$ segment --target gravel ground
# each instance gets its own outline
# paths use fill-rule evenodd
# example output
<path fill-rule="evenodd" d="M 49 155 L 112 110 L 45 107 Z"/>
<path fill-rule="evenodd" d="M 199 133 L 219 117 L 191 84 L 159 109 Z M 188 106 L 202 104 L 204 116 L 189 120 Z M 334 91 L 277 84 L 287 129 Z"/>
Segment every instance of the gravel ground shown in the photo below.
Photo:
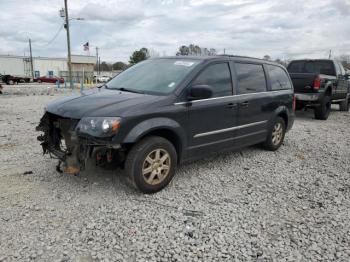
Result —
<path fill-rule="evenodd" d="M 43 113 L 43 106 L 50 101 L 66 93 L 54 92 L 47 95 L 18 96 L 12 95 L 0 96 L 0 212 L 0 261 L 205 261 L 350 261 L 350 159 L 350 134 L 349 129 L 350 113 L 339 112 L 335 107 L 328 121 L 315 121 L 311 112 L 299 112 L 293 129 L 288 133 L 283 146 L 276 152 L 267 152 L 257 147 L 246 148 L 241 151 L 216 156 L 180 167 L 174 180 L 165 190 L 153 195 L 143 195 L 128 187 L 121 171 L 108 171 L 92 167 L 78 176 L 60 174 L 55 171 L 56 161 L 43 156 L 34 129 Z"/>
<path fill-rule="evenodd" d="M 48 83 L 31 83 L 29 84 L 21 83 L 14 85 L 6 85 L 2 83 L 1 83 L 3 87 L 3 93 L 4 96 L 11 95 L 24 95 L 28 96 L 37 95 L 43 95 L 64 94 L 71 93 L 72 90 L 68 88 L 64 88 L 64 84 L 60 84 L 60 88 L 56 84 Z M 92 84 L 90 85 L 86 85 L 83 87 L 88 88 L 89 88 L 93 87 L 97 85 L 103 85 L 101 84 Z M 77 89 L 74 91 L 80 90 L 81 86 L 79 84 L 75 84 L 74 88 Z"/>

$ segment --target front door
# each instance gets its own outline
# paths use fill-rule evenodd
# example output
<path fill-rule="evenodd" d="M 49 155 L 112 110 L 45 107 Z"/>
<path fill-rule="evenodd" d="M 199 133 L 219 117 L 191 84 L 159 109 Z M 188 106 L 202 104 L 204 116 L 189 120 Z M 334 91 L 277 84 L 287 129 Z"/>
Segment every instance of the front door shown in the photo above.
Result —
<path fill-rule="evenodd" d="M 207 85 L 211 86 L 213 90 L 212 98 L 192 101 L 189 107 L 189 122 L 190 130 L 188 139 L 189 145 L 189 157 L 194 159 L 196 154 L 200 154 L 202 150 L 209 151 L 217 151 L 227 147 L 231 147 L 234 143 L 235 131 L 235 127 L 237 124 L 236 117 L 237 109 L 233 102 L 233 87 L 230 67 L 228 62 L 222 62 L 218 63 L 210 64 L 203 69 L 190 85 L 190 86 L 199 85 Z"/>

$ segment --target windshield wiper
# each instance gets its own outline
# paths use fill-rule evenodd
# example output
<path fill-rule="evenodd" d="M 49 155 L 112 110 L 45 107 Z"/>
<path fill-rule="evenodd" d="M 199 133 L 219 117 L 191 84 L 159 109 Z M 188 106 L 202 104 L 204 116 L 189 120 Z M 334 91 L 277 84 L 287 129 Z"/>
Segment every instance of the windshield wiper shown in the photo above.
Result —
<path fill-rule="evenodd" d="M 107 84 L 103 84 L 103 85 L 96 87 L 100 89 L 100 88 L 104 87 L 108 89 L 108 88 Z"/>
<path fill-rule="evenodd" d="M 139 90 L 132 89 L 123 87 L 118 87 L 120 88 L 112 88 L 117 90 L 129 92 L 136 93 L 144 94 L 144 92 Z"/>

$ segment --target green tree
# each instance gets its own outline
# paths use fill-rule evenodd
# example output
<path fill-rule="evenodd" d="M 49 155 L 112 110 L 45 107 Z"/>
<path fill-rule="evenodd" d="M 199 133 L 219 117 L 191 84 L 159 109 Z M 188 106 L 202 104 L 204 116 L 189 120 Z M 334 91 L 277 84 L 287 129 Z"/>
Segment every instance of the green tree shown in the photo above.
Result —
<path fill-rule="evenodd" d="M 149 52 L 147 48 L 142 48 L 139 50 L 137 50 L 133 52 L 132 56 L 130 56 L 130 61 L 129 59 L 130 64 L 135 64 L 144 60 L 148 59 L 149 57 Z"/>
<path fill-rule="evenodd" d="M 209 56 L 216 55 L 217 51 L 213 48 L 207 49 L 209 48 L 201 48 L 200 46 L 192 44 L 191 44 L 188 46 L 184 45 L 180 46 L 178 52 L 177 51 L 176 55 L 181 55 L 188 56 L 186 55 L 197 56 Z"/>
<path fill-rule="evenodd" d="M 196 56 L 200 56 L 202 54 L 202 50 L 201 49 L 198 45 L 190 44 L 189 47 L 190 55 Z"/>
<path fill-rule="evenodd" d="M 286 64 L 279 58 L 275 59 L 274 63 L 275 62 L 284 66 L 286 66 Z"/>
<path fill-rule="evenodd" d="M 110 71 L 112 70 L 112 66 L 111 64 L 104 61 L 102 61 L 100 65 L 100 71 Z M 95 70 L 97 70 L 97 68 L 95 65 Z"/>
<path fill-rule="evenodd" d="M 179 55 L 188 56 L 189 54 L 189 47 L 188 47 L 184 45 L 180 47 L 179 46 L 179 50 L 176 55 L 179 56 Z"/>
<path fill-rule="evenodd" d="M 114 63 L 112 67 L 113 70 L 124 70 L 129 66 L 123 62 L 119 61 L 115 63 Z"/>
<path fill-rule="evenodd" d="M 266 55 L 262 58 L 265 60 L 270 61 L 271 59 L 272 58 L 268 55 Z"/>

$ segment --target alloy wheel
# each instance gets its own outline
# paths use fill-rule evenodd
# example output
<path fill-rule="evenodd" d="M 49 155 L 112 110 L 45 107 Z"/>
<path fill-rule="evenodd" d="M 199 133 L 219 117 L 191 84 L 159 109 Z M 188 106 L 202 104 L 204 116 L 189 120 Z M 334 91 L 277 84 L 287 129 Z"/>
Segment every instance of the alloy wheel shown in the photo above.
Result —
<path fill-rule="evenodd" d="M 275 146 L 279 145 L 282 140 L 283 136 L 283 128 L 281 123 L 276 123 L 273 129 L 272 136 L 272 142 L 274 146 L 275 144 Z"/>
<path fill-rule="evenodd" d="M 171 164 L 171 160 L 170 155 L 165 149 L 163 149 L 157 148 L 159 149 L 154 150 L 148 154 L 143 163 L 142 168 L 142 174 L 145 181 L 147 183 L 151 185 L 156 185 L 161 183 L 168 175 L 170 171 Z"/>

